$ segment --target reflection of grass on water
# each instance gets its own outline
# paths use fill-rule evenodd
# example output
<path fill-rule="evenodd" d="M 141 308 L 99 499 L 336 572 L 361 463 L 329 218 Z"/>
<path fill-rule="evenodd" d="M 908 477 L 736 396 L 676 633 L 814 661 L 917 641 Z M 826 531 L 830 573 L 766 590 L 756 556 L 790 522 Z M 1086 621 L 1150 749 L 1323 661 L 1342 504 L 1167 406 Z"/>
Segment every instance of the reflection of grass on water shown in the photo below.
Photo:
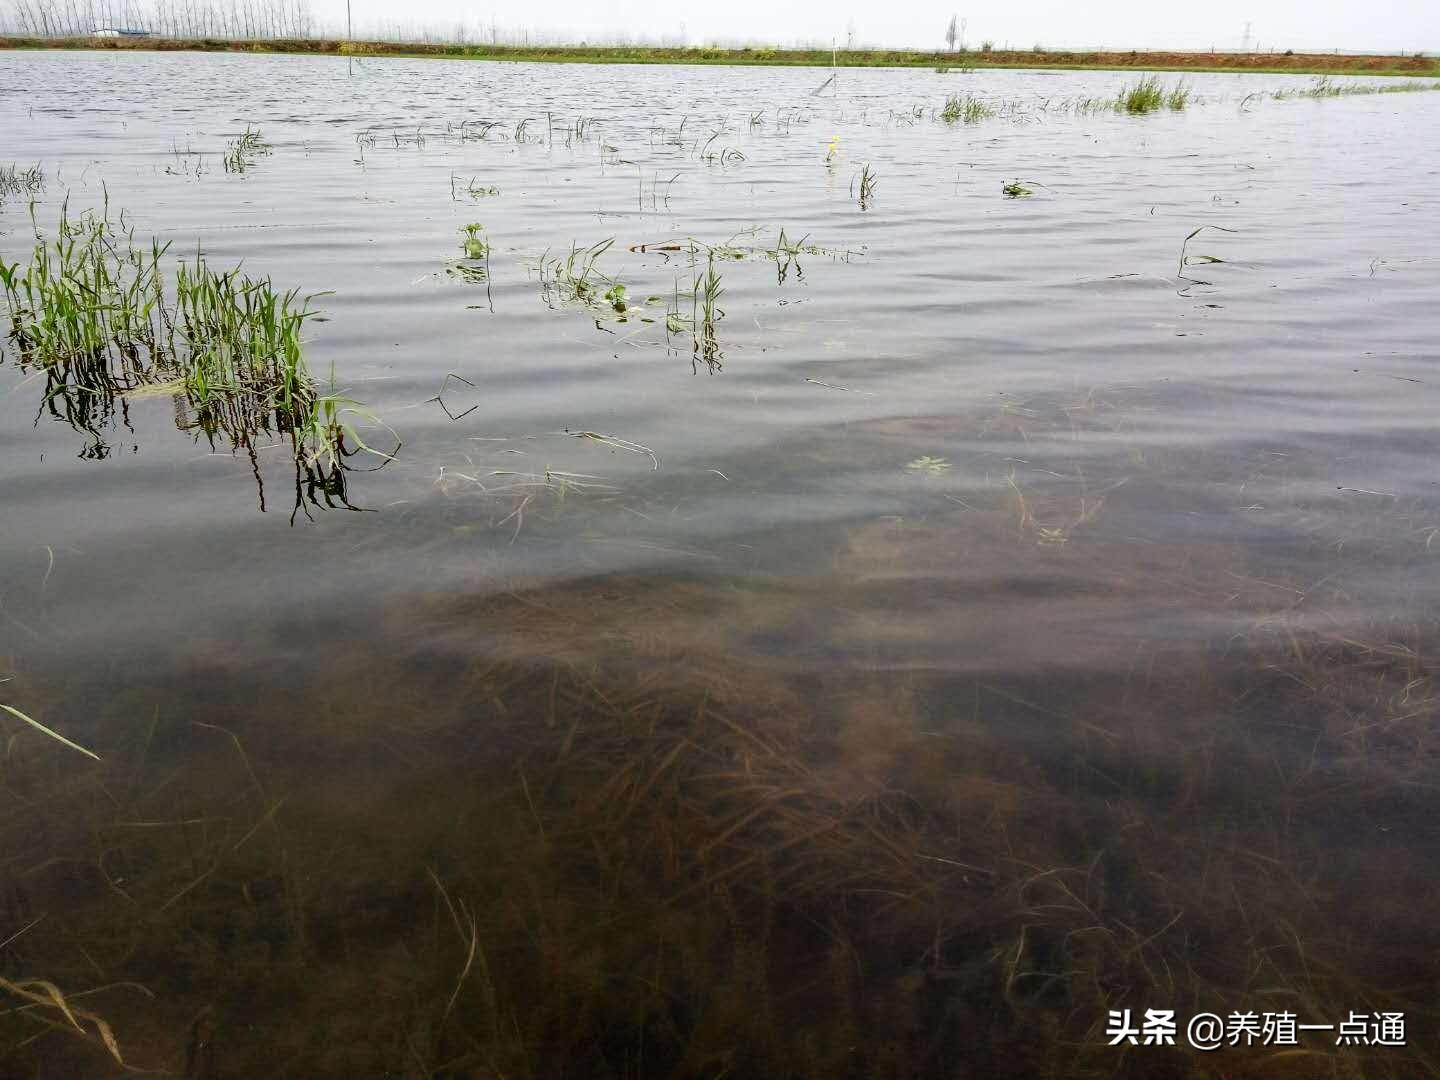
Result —
<path fill-rule="evenodd" d="M 104 209 L 71 219 L 63 209 L 55 237 L 49 240 L 37 231 L 29 265 L 0 263 L 0 280 L 8 307 L 9 339 L 21 366 L 42 371 L 46 379 L 43 408 L 96 440 L 83 456 L 108 456 L 101 429 L 112 420 L 117 400 L 128 423 L 128 398 L 161 392 L 175 397 L 179 428 L 249 451 L 254 465 L 255 437 L 262 433 L 288 436 L 297 465 L 297 484 L 344 501 L 344 462 L 360 450 L 388 458 L 365 444 L 350 418 L 376 419 L 359 404 L 334 392 L 322 393 L 304 359 L 301 332 L 315 312 L 297 290 L 278 293 L 268 279 L 252 279 L 236 269 L 216 272 L 201 255 L 176 262 L 172 287 L 164 262 L 168 247 L 153 239 L 148 247 L 137 246 L 132 229 L 114 223 Z"/>
<path fill-rule="evenodd" d="M 0 167 L 0 207 L 9 198 L 19 196 L 32 196 L 41 192 L 46 184 L 43 169 L 37 164 L 25 169 L 13 164 Z"/>

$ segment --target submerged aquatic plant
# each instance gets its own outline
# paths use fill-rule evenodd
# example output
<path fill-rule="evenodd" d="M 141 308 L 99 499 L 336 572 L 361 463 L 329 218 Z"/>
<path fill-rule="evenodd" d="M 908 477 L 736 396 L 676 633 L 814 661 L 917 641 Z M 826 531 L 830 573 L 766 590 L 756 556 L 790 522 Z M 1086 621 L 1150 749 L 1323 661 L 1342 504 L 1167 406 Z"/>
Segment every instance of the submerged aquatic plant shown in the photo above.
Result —
<path fill-rule="evenodd" d="M 238 138 L 228 142 L 223 161 L 225 172 L 243 173 L 256 164 L 258 159 L 271 153 L 273 148 L 263 139 L 260 130 L 248 126 Z"/>
<path fill-rule="evenodd" d="M 5 1011 L 28 1015 L 48 1027 L 92 1046 L 98 1051 L 107 1054 L 121 1070 L 130 1071 L 121 1053 L 118 1042 L 110 1025 L 105 1019 L 69 1000 L 55 983 L 45 979 L 13 980 L 0 977 L 0 990 L 24 1004 Z"/>
<path fill-rule="evenodd" d="M 927 455 L 912 460 L 905 466 L 907 470 L 914 472 L 932 476 L 942 475 L 951 468 L 951 463 L 946 459 Z"/>
<path fill-rule="evenodd" d="M 1030 196 L 1034 194 L 1033 189 L 1022 182 L 1017 178 L 1017 179 L 1004 183 L 1002 187 L 1002 193 L 1005 198 L 1011 198 L 1011 199 Z"/>
<path fill-rule="evenodd" d="M 94 760 L 99 761 L 98 755 L 72 741 L 14 707 L 0 702 L 0 711 L 11 716 L 52 739 Z"/>

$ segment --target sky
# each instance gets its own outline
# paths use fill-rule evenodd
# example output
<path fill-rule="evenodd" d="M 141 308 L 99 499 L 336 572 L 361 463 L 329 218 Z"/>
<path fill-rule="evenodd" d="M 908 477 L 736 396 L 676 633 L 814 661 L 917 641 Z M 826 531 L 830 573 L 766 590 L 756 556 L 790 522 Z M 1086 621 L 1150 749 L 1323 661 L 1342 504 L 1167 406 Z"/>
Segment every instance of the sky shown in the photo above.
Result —
<path fill-rule="evenodd" d="M 986 41 L 1028 50 L 1031 46 L 1120 49 L 1235 50 L 1246 44 L 1259 50 L 1440 52 L 1440 0 L 1211 0 L 1204 4 L 1163 5 L 1146 0 L 1050 0 L 966 7 L 964 0 L 913 0 L 875 5 L 833 0 L 729 0 L 722 4 L 692 0 L 548 0 L 544 5 L 518 0 L 351 0 L 356 31 L 429 30 L 453 39 L 462 23 L 466 39 L 489 41 L 493 24 L 501 41 L 520 38 L 596 44 L 628 40 L 694 44 L 742 42 L 782 45 L 838 42 L 891 47 L 940 48 L 952 13 L 965 20 L 965 42 L 973 48 Z M 346 0 L 309 0 L 319 24 L 343 32 Z"/>

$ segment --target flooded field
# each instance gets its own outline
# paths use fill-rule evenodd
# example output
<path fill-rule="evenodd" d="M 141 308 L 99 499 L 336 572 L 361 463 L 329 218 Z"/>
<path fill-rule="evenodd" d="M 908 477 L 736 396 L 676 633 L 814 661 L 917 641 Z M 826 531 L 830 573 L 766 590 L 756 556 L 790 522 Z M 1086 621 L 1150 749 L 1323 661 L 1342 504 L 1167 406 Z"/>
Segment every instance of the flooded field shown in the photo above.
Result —
<path fill-rule="evenodd" d="M 0 260 L 9 286 L 0 395 L 0 1076 L 252 1077 L 1420 1077 L 1440 1073 L 1440 623 L 1437 338 L 1440 334 L 1440 93 L 1341 93 L 1355 84 L 1263 75 L 1163 77 L 1156 109 L 1114 108 L 1126 76 L 1094 72 L 841 71 L 660 67 L 0 52 Z M 1189 1025 L 1206 1012 L 1226 1023 L 1215 1051 Z M 1173 1041 L 1146 1019 L 1172 1010 Z"/>

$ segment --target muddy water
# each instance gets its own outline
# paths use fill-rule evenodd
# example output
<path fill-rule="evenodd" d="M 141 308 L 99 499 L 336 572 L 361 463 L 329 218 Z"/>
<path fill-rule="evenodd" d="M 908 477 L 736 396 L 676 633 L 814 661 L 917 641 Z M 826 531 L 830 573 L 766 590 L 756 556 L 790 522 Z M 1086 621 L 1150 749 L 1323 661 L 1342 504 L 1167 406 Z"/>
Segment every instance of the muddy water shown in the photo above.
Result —
<path fill-rule="evenodd" d="M 0 698 L 100 754 L 97 765 L 11 722 L 0 796 L 0 971 L 22 1011 L 0 1015 L 4 1069 L 22 1075 L 108 1075 L 104 1020 L 128 1063 L 183 1075 L 730 1076 L 1177 1074 L 1201 1061 L 1183 1034 L 1193 1012 L 1292 1012 L 1311 1025 L 1391 1010 L 1409 1018 L 1408 1046 L 1336 1046 L 1332 1032 L 1224 1051 L 1235 1075 L 1426 1075 L 1434 1066 L 1437 871 L 1434 645 L 1436 231 L 1439 94 L 1282 101 L 1247 97 L 1309 80 L 1191 75 L 1191 108 L 1145 117 L 1075 114 L 1076 100 L 1114 95 L 1118 73 L 848 71 L 820 94 L 824 71 L 0 53 L 0 164 L 40 162 L 39 224 L 107 202 L 139 235 L 318 294 L 306 356 L 387 426 L 356 415 L 362 435 L 394 459 L 353 458 L 345 507 L 298 483 L 281 446 L 237 455 L 182 431 L 170 398 L 118 399 L 80 425 L 47 410 L 42 380 L 7 356 L 0 380 Z M 542 262 L 614 238 L 596 267 L 626 286 L 626 312 L 547 291 Z M 1177 1009 L 1177 1047 L 1109 1047 L 1109 1010 Z M 77 1033 L 44 1026 L 65 1017 L 13 989 L 48 979 L 86 1010 Z M 28 197 L 0 206 L 0 256 L 28 256 Z M 974 126 L 935 119 L 946 94 L 970 92 L 1003 110 Z M 223 168 L 224 146 L 253 124 L 273 149 L 239 173 Z M 694 328 L 693 284 L 712 269 L 723 287 L 712 335 Z M 478 221 L 492 248 L 482 274 L 460 275 L 462 226 Z"/>

